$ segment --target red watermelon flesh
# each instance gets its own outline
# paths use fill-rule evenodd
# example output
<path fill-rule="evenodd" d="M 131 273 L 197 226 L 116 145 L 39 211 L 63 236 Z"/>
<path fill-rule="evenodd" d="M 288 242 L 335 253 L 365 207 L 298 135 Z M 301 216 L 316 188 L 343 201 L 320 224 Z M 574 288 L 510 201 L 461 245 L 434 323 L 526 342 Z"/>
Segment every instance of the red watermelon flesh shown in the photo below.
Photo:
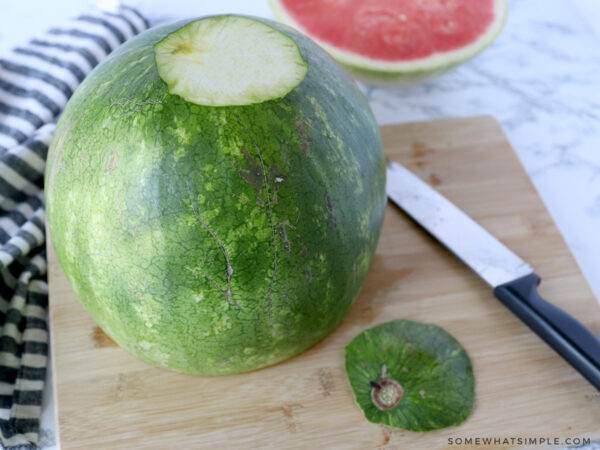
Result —
<path fill-rule="evenodd" d="M 379 84 L 409 84 L 432 78 L 445 72 L 477 54 L 493 42 L 503 28 L 507 13 L 506 0 L 269 0 L 276 17 L 283 22 L 295 27 L 315 40 L 359 80 Z"/>
<path fill-rule="evenodd" d="M 410 60 L 425 58 L 435 53 L 458 49 L 475 41 L 484 34 L 494 20 L 494 0 L 295 0 L 279 0 L 294 21 L 304 28 L 307 33 L 340 49 L 368 57 L 387 61 Z"/>

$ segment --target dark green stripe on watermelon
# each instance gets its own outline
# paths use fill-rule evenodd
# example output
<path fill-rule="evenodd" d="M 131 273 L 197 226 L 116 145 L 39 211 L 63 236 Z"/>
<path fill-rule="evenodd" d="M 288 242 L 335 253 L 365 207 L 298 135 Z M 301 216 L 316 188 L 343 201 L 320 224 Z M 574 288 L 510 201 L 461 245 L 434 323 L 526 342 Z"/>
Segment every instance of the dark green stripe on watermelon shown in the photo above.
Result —
<path fill-rule="evenodd" d="M 264 21 L 295 39 L 310 68 L 302 83 L 283 98 L 247 106 L 211 107 L 196 105 L 170 93 L 155 69 L 153 46 L 188 21 L 152 29 L 123 45 L 84 81 L 61 117 L 49 155 L 46 182 L 46 198 L 51 236 L 60 264 L 83 305 L 101 327 L 124 348 L 148 362 L 182 372 L 205 374 L 226 374 L 250 370 L 279 362 L 303 351 L 328 335 L 345 316 L 363 283 L 376 246 L 385 207 L 385 167 L 379 129 L 362 94 L 328 55 L 305 37 L 284 26 Z"/>

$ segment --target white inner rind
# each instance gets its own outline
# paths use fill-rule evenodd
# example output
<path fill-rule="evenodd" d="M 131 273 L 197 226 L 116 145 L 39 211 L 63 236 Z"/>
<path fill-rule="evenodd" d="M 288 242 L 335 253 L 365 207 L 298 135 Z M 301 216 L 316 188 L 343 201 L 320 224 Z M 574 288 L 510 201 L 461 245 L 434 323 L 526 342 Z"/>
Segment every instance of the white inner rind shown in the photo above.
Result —
<path fill-rule="evenodd" d="M 394 73 L 399 72 L 414 72 L 435 69 L 463 61 L 473 56 L 491 43 L 495 39 L 502 29 L 506 19 L 508 8 L 505 0 L 494 0 L 494 17 L 493 22 L 481 36 L 469 45 L 454 50 L 436 53 L 428 57 L 405 61 L 391 61 L 371 58 L 341 49 L 315 37 L 300 24 L 293 19 L 279 0 L 269 0 L 276 17 L 281 21 L 295 28 L 313 39 L 336 59 L 343 64 L 369 70 Z"/>
<path fill-rule="evenodd" d="M 294 41 L 279 31 L 257 20 L 238 16 L 215 16 L 194 21 L 167 36 L 154 47 L 156 61 L 159 77 L 169 85 L 169 92 L 180 96 L 190 102 L 202 105 L 217 106 L 247 105 L 283 97 L 302 82 L 307 72 L 308 66 Z"/>

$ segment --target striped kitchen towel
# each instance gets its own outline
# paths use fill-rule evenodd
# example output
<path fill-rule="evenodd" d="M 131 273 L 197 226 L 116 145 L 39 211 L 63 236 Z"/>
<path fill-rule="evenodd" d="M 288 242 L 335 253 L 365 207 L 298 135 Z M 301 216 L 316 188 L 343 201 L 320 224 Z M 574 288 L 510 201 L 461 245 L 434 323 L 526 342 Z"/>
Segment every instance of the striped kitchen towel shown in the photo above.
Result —
<path fill-rule="evenodd" d="M 46 154 L 58 117 L 71 95 L 87 74 L 117 46 L 150 26 L 148 21 L 132 8 L 123 7 L 116 13 L 92 11 L 51 30 L 21 47 L 17 47 L 4 57 L 0 57 L 0 441 L 5 448 L 37 448 L 39 433 L 42 396 L 45 384 L 48 349 L 47 296 L 43 185 Z"/>

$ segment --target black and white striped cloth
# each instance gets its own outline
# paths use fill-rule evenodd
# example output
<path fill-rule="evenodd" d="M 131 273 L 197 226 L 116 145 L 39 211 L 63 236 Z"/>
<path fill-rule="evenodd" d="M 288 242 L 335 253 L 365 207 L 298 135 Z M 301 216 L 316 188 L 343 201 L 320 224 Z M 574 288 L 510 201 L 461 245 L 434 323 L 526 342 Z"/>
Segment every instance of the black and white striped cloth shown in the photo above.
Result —
<path fill-rule="evenodd" d="M 149 22 L 134 9 L 123 7 L 116 13 L 92 11 L 51 30 L 0 58 L 0 440 L 4 448 L 37 448 L 39 433 L 42 396 L 45 384 L 48 347 L 46 261 L 45 244 L 45 213 L 43 199 L 43 180 L 47 149 L 58 118 L 69 98 L 87 74 L 113 50 L 126 40 L 149 27 Z"/>

